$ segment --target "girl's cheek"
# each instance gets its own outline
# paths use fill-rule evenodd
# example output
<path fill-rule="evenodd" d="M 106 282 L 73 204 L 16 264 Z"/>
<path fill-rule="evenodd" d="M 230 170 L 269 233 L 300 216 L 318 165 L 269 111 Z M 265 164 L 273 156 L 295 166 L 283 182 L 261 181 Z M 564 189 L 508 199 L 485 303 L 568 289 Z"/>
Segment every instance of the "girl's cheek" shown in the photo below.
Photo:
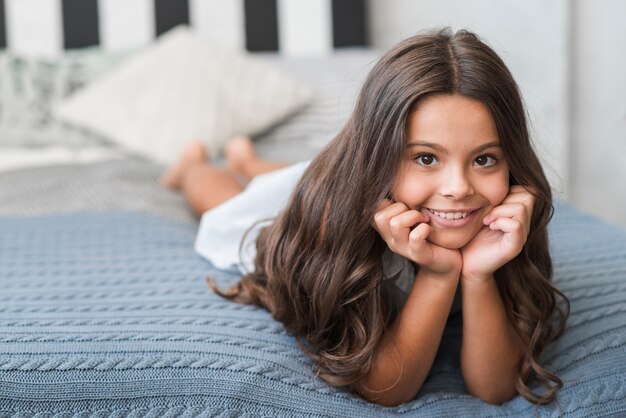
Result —
<path fill-rule="evenodd" d="M 492 204 L 496 206 L 502 203 L 509 193 L 509 175 L 508 170 L 503 170 L 503 173 L 499 177 L 493 186 L 493 192 L 494 190 Z"/>
<path fill-rule="evenodd" d="M 508 184 L 504 186 L 503 186 L 501 190 L 501 192 L 497 197 L 497 201 L 496 205 L 500 205 L 504 200 L 505 199 L 509 192 L 509 188 Z"/>

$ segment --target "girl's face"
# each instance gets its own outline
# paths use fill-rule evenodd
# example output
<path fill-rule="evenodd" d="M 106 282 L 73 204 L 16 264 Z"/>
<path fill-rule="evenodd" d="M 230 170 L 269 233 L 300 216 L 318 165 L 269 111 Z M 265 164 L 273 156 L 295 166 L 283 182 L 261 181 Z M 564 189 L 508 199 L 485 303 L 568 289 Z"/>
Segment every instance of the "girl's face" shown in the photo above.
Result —
<path fill-rule="evenodd" d="M 433 229 L 427 240 L 432 243 L 450 249 L 459 249 L 471 240 L 483 226 L 482 220 L 489 211 L 503 201 L 509 191 L 509 170 L 502 151 L 492 115 L 485 105 L 479 101 L 456 95 L 437 95 L 424 100 L 418 104 L 409 116 L 407 146 L 401 162 L 392 193 L 393 199 L 428 215 L 430 219 L 428 223 Z"/>

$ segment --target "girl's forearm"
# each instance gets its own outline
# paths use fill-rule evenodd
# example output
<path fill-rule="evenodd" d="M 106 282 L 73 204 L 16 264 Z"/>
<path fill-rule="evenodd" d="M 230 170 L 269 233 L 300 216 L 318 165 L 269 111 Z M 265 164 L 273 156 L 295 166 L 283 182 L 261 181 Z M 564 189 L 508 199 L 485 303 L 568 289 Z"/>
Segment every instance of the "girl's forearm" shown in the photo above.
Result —
<path fill-rule="evenodd" d="M 373 359 L 369 374 L 354 387 L 364 397 L 379 404 L 391 406 L 406 402 L 414 398 L 428 374 L 436 354 L 450 310 L 459 279 L 458 272 L 444 277 L 434 275 L 425 271 L 420 271 L 415 281 L 404 306 L 387 334 L 379 344 Z"/>
<path fill-rule="evenodd" d="M 521 347 L 519 337 L 508 320 L 502 300 L 493 276 L 482 278 L 461 277 L 463 324 L 463 337 L 461 349 L 461 367 L 467 389 L 469 393 L 480 398 L 489 403 L 500 404 L 514 397 L 517 392 L 515 386 L 518 373 L 518 363 L 521 357 Z"/>

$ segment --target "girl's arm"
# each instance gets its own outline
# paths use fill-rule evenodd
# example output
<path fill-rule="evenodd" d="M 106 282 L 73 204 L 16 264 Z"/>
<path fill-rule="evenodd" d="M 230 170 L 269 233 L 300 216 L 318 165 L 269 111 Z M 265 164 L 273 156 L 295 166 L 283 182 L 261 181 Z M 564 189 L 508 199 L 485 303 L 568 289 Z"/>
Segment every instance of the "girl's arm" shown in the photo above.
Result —
<path fill-rule="evenodd" d="M 467 389 L 470 394 L 476 396 L 489 403 L 500 404 L 512 398 L 517 394 L 516 383 L 518 372 L 518 363 L 521 358 L 520 341 L 519 337 L 508 320 L 494 277 L 491 275 L 485 278 L 479 278 L 461 277 L 463 328 L 463 337 L 461 349 L 461 368 Z"/>
<path fill-rule="evenodd" d="M 436 354 L 457 288 L 462 266 L 461 253 L 457 250 L 450 250 L 430 243 L 426 240 L 432 229 L 428 224 L 428 216 L 415 210 L 411 210 L 403 203 L 386 200 L 379 207 L 371 224 L 385 241 L 391 251 L 401 255 L 419 265 L 417 276 L 404 306 L 393 324 L 379 343 L 373 356 L 370 372 L 354 387 L 362 396 L 374 402 L 390 406 L 406 402 L 414 398 L 428 374 Z"/>
<path fill-rule="evenodd" d="M 468 392 L 488 402 L 500 404 L 515 396 L 518 365 L 522 355 L 521 340 L 508 320 L 502 299 L 496 284 L 493 273 L 520 253 L 528 237 L 535 199 L 527 187 L 516 185 L 511 187 L 509 193 L 500 205 L 492 209 L 483 220 L 485 226 L 461 251 L 463 262 L 461 277 L 463 324 L 463 338 L 461 350 L 461 367 Z"/>
<path fill-rule="evenodd" d="M 412 400 L 421 387 L 429 372 L 438 349 L 458 284 L 459 271 L 452 271 L 443 275 L 436 274 L 424 269 L 420 269 L 404 306 L 389 331 L 379 344 L 373 357 L 370 372 L 355 387 L 361 396 L 371 401 L 387 406 L 393 406 Z"/>

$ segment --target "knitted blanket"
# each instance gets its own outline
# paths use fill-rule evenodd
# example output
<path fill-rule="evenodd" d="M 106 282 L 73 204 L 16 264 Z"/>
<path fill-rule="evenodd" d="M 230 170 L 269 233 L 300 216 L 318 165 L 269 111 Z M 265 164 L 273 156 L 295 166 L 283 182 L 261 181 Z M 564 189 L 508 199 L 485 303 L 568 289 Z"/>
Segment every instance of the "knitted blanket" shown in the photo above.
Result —
<path fill-rule="evenodd" d="M 372 404 L 342 390 L 330 387 L 312 374 L 312 363 L 299 351 L 293 338 L 264 310 L 225 301 L 211 292 L 203 280 L 210 274 L 223 287 L 237 278 L 233 272 L 218 271 L 194 253 L 195 224 L 137 212 L 97 212 L 0 218 L 0 417 L 215 416 L 433 417 L 438 416 L 560 416 L 575 417 L 626 416 L 626 232 L 561 204 L 550 226 L 556 285 L 571 299 L 572 312 L 565 335 L 545 352 L 544 365 L 565 380 L 565 386 L 554 403 L 539 409 L 519 396 L 501 406 L 490 405 L 466 394 L 459 370 L 460 314 L 450 318 L 437 359 L 420 394 L 414 401 L 390 409 Z"/>

